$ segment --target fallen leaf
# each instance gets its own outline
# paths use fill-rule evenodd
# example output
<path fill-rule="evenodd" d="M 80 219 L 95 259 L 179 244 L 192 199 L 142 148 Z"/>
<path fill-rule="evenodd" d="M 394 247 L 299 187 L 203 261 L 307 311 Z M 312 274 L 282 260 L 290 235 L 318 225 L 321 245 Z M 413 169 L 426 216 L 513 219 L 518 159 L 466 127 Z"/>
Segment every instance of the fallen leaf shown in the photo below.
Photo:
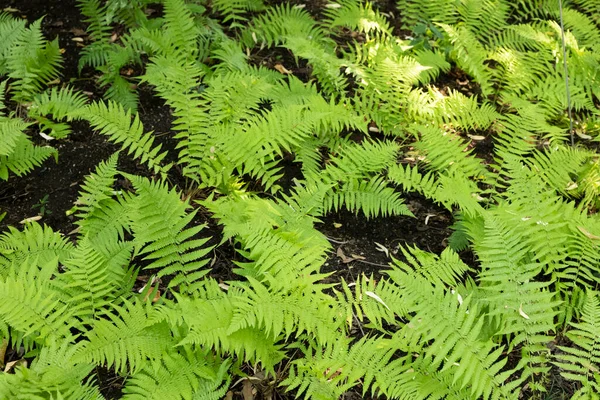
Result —
<path fill-rule="evenodd" d="M 87 34 L 85 30 L 78 28 L 73 28 L 68 31 L 76 36 L 86 36 Z"/>
<path fill-rule="evenodd" d="M 288 70 L 281 64 L 276 64 L 274 67 L 276 70 L 282 74 L 292 74 L 292 72 Z"/>
<path fill-rule="evenodd" d="M 333 224 L 334 228 L 336 228 L 337 229 L 342 227 L 343 225 L 340 223 L 338 223 L 334 222 Z"/>
<path fill-rule="evenodd" d="M 573 190 L 577 188 L 578 188 L 578 184 L 575 182 L 570 182 L 565 189 L 566 190 L 568 191 Z"/>
<path fill-rule="evenodd" d="M 223 400 L 232 400 L 233 398 L 233 393 L 232 391 L 228 391 L 226 394 L 225 399 Z"/>
<path fill-rule="evenodd" d="M 80 37 L 74 37 L 70 40 L 77 42 L 81 42 L 80 43 L 84 42 L 84 39 Z"/>
<path fill-rule="evenodd" d="M 486 139 L 486 137 L 485 136 L 477 135 L 472 135 L 468 134 L 467 136 L 473 140 L 476 141 L 482 141 Z"/>
<path fill-rule="evenodd" d="M 380 132 L 378 128 L 375 126 L 371 126 L 368 128 L 369 132 L 379 133 Z"/>
<path fill-rule="evenodd" d="M 42 218 L 42 216 L 38 215 L 37 216 L 31 217 L 24 219 L 18 223 L 22 224 L 25 224 L 41 220 Z"/>
<path fill-rule="evenodd" d="M 25 367 L 27 366 L 27 360 L 23 359 L 19 359 L 21 360 L 10 361 L 12 362 L 7 363 L 4 369 L 4 371 L 5 373 L 10 371 L 14 368 L 21 365 Z"/>
<path fill-rule="evenodd" d="M 578 135 L 577 136 L 583 139 L 588 140 L 592 139 L 592 136 L 582 133 L 578 131 L 576 131 L 574 132 Z"/>
<path fill-rule="evenodd" d="M 254 400 L 254 389 L 252 384 L 250 380 L 246 379 L 243 384 L 242 393 L 244 400 Z"/>
<path fill-rule="evenodd" d="M 374 299 L 383 305 L 389 310 L 390 310 L 389 308 L 381 298 L 373 292 L 369 291 L 366 291 L 365 294 L 370 297 Z"/>
<path fill-rule="evenodd" d="M 20 10 L 12 7 L 7 7 L 3 9 L 4 12 L 15 13 L 20 13 Z"/>
<path fill-rule="evenodd" d="M 341 259 L 343 263 L 348 263 L 355 260 L 352 258 L 350 258 L 345 255 L 341 247 L 340 246 L 337 250 L 336 255 Z"/>
<path fill-rule="evenodd" d="M 110 38 L 110 43 L 113 43 L 117 41 L 118 39 L 118 35 L 117 33 L 113 33 Z"/>
<path fill-rule="evenodd" d="M 600 240 L 600 236 L 594 235 L 584 228 L 580 226 L 576 227 L 587 237 L 590 239 L 595 240 Z"/>
<path fill-rule="evenodd" d="M 366 260 L 366 258 L 360 255 L 352 254 L 351 253 L 351 257 L 355 260 Z"/>
<path fill-rule="evenodd" d="M 389 257 L 389 251 L 386 247 L 381 244 L 377 242 L 374 242 L 376 246 L 376 250 L 381 251 L 379 252 L 384 252 L 389 259 L 390 255 Z"/>
<path fill-rule="evenodd" d="M 54 138 L 53 137 L 48 135 L 41 131 L 40 130 L 39 135 L 44 139 L 50 141 L 56 139 Z"/>
<path fill-rule="evenodd" d="M 522 317 L 526 319 L 530 319 L 530 317 L 524 312 L 522 308 L 522 303 L 519 308 L 519 313 Z"/>
<path fill-rule="evenodd" d="M 325 5 L 326 8 L 333 9 L 338 9 L 342 7 L 340 4 L 334 3 L 329 3 Z"/>

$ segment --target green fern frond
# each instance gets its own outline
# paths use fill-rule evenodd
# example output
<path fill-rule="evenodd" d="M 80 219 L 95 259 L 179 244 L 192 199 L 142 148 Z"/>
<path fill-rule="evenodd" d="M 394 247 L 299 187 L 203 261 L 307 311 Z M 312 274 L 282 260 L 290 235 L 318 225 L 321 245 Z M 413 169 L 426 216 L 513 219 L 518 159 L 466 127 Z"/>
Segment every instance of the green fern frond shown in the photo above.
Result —
<path fill-rule="evenodd" d="M 153 146 L 154 142 L 154 138 L 151 132 L 145 133 L 143 126 L 136 113 L 132 121 L 132 115 L 131 111 L 126 111 L 122 105 L 110 101 L 106 104 L 101 102 L 92 103 L 77 113 L 78 117 L 88 120 L 93 127 L 108 137 L 112 141 L 119 144 L 136 158 L 138 158 L 156 173 L 164 174 L 170 167 L 170 165 L 161 165 L 161 162 L 168 153 L 165 151 L 161 153 L 161 145 Z"/>
<path fill-rule="evenodd" d="M 96 166 L 94 172 L 87 176 L 81 186 L 81 190 L 76 204 L 79 212 L 78 217 L 85 219 L 93 213 L 100 205 L 104 200 L 111 199 L 113 195 L 113 191 L 112 187 L 114 183 L 115 176 L 117 173 L 117 165 L 119 153 L 115 153 L 107 160 L 102 162 Z"/>
<path fill-rule="evenodd" d="M 447 131 L 429 126 L 422 126 L 417 128 L 421 135 L 421 140 L 415 144 L 415 148 L 426 157 L 424 162 L 428 169 L 439 171 L 453 170 L 466 177 L 481 177 L 487 174 L 485 167 L 481 164 L 480 160 L 471 155 L 472 150 L 467 150 L 467 144 L 457 135 Z"/>
<path fill-rule="evenodd" d="M 485 293 L 485 303 L 489 308 L 489 315 L 502 317 L 502 328 L 499 334 L 510 336 L 510 348 L 521 346 L 522 357 L 517 369 L 523 369 L 520 379 L 527 380 L 534 391 L 543 390 L 543 382 L 538 382 L 538 377 L 549 370 L 547 352 L 547 345 L 553 338 L 546 333 L 554 329 L 554 319 L 557 313 L 555 309 L 560 303 L 553 301 L 554 293 L 548 289 L 548 283 L 534 281 L 535 276 L 541 271 L 542 266 L 527 257 L 528 244 L 518 231 L 504 227 L 502 223 L 491 218 L 485 220 L 485 236 L 475 244 L 482 266 L 480 277 L 482 284 L 481 290 Z"/>
<path fill-rule="evenodd" d="M 74 313 L 82 320 L 82 324 L 93 327 L 98 319 L 104 314 L 106 309 L 122 295 L 127 295 L 131 290 L 133 286 L 132 274 L 127 272 L 127 267 L 130 260 L 133 247 L 131 243 L 117 243 L 95 239 L 93 243 L 88 238 L 83 238 L 78 242 L 78 246 L 72 253 L 70 258 L 63 263 L 65 272 L 58 277 L 55 284 L 68 299 Z"/>
<path fill-rule="evenodd" d="M 116 371 L 134 373 L 140 370 L 151 360 L 157 360 L 161 358 L 168 348 L 176 344 L 169 340 L 170 335 L 168 326 L 162 323 L 154 324 L 148 321 L 148 312 L 141 303 L 124 301 L 124 306 L 119 306 L 113 303 L 114 313 L 108 313 L 105 319 L 97 320 L 92 330 L 85 333 L 85 340 L 80 342 L 80 346 L 74 357 L 75 362 L 93 363 L 99 365 L 104 365 L 109 368 L 114 367 Z"/>
<path fill-rule="evenodd" d="M 241 294 L 232 298 L 235 309 L 229 332 L 230 333 L 250 327 L 264 331 L 267 336 L 275 339 L 282 335 L 287 341 L 292 335 L 296 337 L 303 336 L 314 337 L 318 343 L 325 344 L 342 328 L 344 321 L 337 318 L 338 313 L 333 304 L 331 297 L 320 293 L 316 287 L 301 288 L 294 290 L 285 289 L 283 284 L 281 289 L 269 288 L 249 277 L 249 285 L 243 285 Z"/>
<path fill-rule="evenodd" d="M 44 85 L 58 77 L 59 75 L 58 69 L 62 61 L 58 41 L 57 39 L 51 42 L 46 41 L 43 36 L 41 29 L 41 20 L 38 20 L 23 31 L 15 41 L 7 57 L 6 66 L 9 71 L 8 76 L 14 80 L 11 86 L 15 99 L 19 101 L 28 101 L 32 99 L 35 94 L 41 91 Z"/>
<path fill-rule="evenodd" d="M 44 343 L 50 339 L 62 340 L 71 337 L 70 327 L 76 325 L 74 313 L 68 304 L 61 302 L 58 293 L 48 288 L 46 282 L 37 282 L 31 271 L 37 271 L 37 261 L 27 257 L 20 267 L 20 275 L 13 274 L 0 280 L 0 297 L 4 299 L 0 307 L 0 315 L 3 321 L 12 328 L 22 333 L 25 337 L 30 336 L 35 340 Z M 23 278 L 24 274 L 28 274 L 29 278 Z M 55 262 L 48 264 L 57 266 Z"/>
<path fill-rule="evenodd" d="M 473 77 L 476 82 L 479 83 L 481 90 L 484 96 L 488 95 L 492 93 L 492 87 L 491 83 L 492 71 L 483 63 L 488 57 L 485 49 L 474 33 L 463 27 L 456 27 L 444 23 L 439 26 L 445 31 L 452 46 L 451 56 L 464 71 Z"/>
<path fill-rule="evenodd" d="M 598 329 L 600 329 L 600 304 L 597 292 L 588 291 L 586 295 L 585 301 L 580 322 L 570 322 L 570 328 L 567 332 L 567 336 L 574 344 L 570 346 L 559 346 L 561 352 L 555 355 L 556 360 L 555 364 L 562 369 L 561 375 L 567 379 L 573 381 L 580 382 L 583 386 L 575 395 L 584 398 L 592 398 L 600 393 L 600 385 L 598 379 L 598 365 L 600 365 L 600 342 L 598 338 Z"/>
<path fill-rule="evenodd" d="M 267 371 L 273 371 L 276 364 L 283 359 L 285 354 L 282 350 L 282 345 L 275 342 L 260 329 L 246 328 L 229 333 L 235 310 L 230 295 L 224 295 L 213 280 L 212 284 L 220 293 L 216 296 L 211 296 L 207 298 L 198 297 L 194 298 L 175 295 L 177 299 L 177 309 L 174 316 L 185 324 L 187 334 L 184 339 L 180 341 L 179 346 L 190 345 L 206 346 L 213 349 L 218 354 L 234 354 L 244 360 L 249 361 L 260 362 Z M 231 287 L 231 293 L 235 289 Z M 173 310 L 168 313 L 173 314 Z"/>
<path fill-rule="evenodd" d="M 21 232 L 13 227 L 8 227 L 8 232 L 4 232 L 0 237 L 0 270 L 2 276 L 6 276 L 7 271 L 17 271 L 22 263 L 27 259 L 36 259 L 40 264 L 44 264 L 54 260 L 62 262 L 69 258 L 74 248 L 74 247 L 64 236 L 57 232 L 46 226 L 43 227 L 36 223 L 32 223 L 27 225 Z"/>
<path fill-rule="evenodd" d="M 6 373 L 0 374 L 0 397 L 15 399 L 62 399 L 99 400 L 103 399 L 99 389 L 88 376 L 93 371 L 93 365 L 72 362 L 73 355 L 77 348 L 68 342 L 59 342 L 54 341 L 49 345 L 43 347 L 30 367 L 22 366 L 15 367 L 14 373 Z"/>
<path fill-rule="evenodd" d="M 211 251 L 212 247 L 203 247 L 210 238 L 199 238 L 198 235 L 206 225 L 198 225 L 186 228 L 195 217 L 196 212 L 187 213 L 188 204 L 182 201 L 178 192 L 174 190 L 169 191 L 167 185 L 160 182 L 154 183 L 146 179 L 134 176 L 128 176 L 136 190 L 136 197 L 129 202 L 133 230 L 137 247 L 140 255 L 144 255 L 146 260 L 153 261 L 145 268 L 159 268 L 158 277 L 170 275 L 175 275 L 169 284 L 169 288 L 183 284 L 192 284 L 204 276 L 208 271 L 202 269 L 210 260 L 204 257 Z"/>
<path fill-rule="evenodd" d="M 165 400 L 191 399 L 200 400 L 217 400 L 222 398 L 228 389 L 231 380 L 229 373 L 230 362 L 224 361 L 219 365 L 215 363 L 210 364 L 207 358 L 211 356 L 187 349 L 184 354 L 173 352 L 167 353 L 163 358 L 156 361 L 130 377 L 123 389 L 124 395 L 122 400 L 140 400 L 144 399 Z"/>
<path fill-rule="evenodd" d="M 14 47 L 26 31 L 26 20 L 18 19 L 7 13 L 1 12 L 0 15 L 0 76 L 5 75 L 10 72 L 10 70 L 7 64 L 9 58 Z"/>
<path fill-rule="evenodd" d="M 380 216 L 403 215 L 412 215 L 411 211 L 406 206 L 398 193 L 393 189 L 387 186 L 387 182 L 382 177 L 374 177 L 369 180 L 350 179 L 342 186 L 331 194 L 326 196 L 324 200 L 324 211 L 328 212 L 332 210 L 339 211 L 343 206 L 351 211 L 357 212 L 361 210 L 367 218 Z"/>
<path fill-rule="evenodd" d="M 198 52 L 197 39 L 200 32 L 194 21 L 192 14 L 186 3 L 182 0 L 164 0 L 165 23 L 164 27 L 170 40 L 172 52 L 180 58 L 188 61 L 192 61 Z"/>
<path fill-rule="evenodd" d="M 325 9 L 324 13 L 326 17 L 324 22 L 331 29 L 335 29 L 339 27 L 347 27 L 353 30 L 364 33 L 368 35 L 373 34 L 381 34 L 390 35 L 392 30 L 389 23 L 385 17 L 383 17 L 379 11 L 373 9 L 372 4 L 361 4 L 361 2 L 354 0 L 344 0 L 338 3 L 341 7 Z"/>
<path fill-rule="evenodd" d="M 455 24 L 458 20 L 458 16 L 457 3 L 443 0 L 435 0 L 426 2 L 411 0 L 398 0 L 396 3 L 402 15 L 402 20 L 407 28 L 411 28 L 421 21 L 425 21 L 429 23 L 434 22 L 442 22 L 450 24 Z"/>
<path fill-rule="evenodd" d="M 338 181 L 345 181 L 354 178 L 368 177 L 370 173 L 382 171 L 389 166 L 394 164 L 400 149 L 397 143 L 390 141 L 383 141 L 379 142 L 371 141 L 365 141 L 361 143 L 352 143 L 344 146 L 340 146 L 339 151 L 334 150 L 337 154 L 331 158 L 324 172 L 333 180 Z"/>
<path fill-rule="evenodd" d="M 245 21 L 248 19 L 243 14 L 250 12 L 257 12 L 262 11 L 265 7 L 262 0 L 216 0 L 211 3 L 213 9 L 224 16 L 223 22 L 235 21 L 233 22 L 241 21 Z"/>

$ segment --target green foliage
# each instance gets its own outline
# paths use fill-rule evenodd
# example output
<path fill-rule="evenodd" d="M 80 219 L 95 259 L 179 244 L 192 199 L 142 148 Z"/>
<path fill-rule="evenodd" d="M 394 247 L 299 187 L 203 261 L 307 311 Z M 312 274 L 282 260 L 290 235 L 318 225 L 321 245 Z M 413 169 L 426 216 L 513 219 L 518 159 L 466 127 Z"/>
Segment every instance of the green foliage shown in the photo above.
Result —
<path fill-rule="evenodd" d="M 278 385 L 277 389 L 307 399 L 338 399 L 351 391 L 393 399 L 543 399 L 556 372 L 574 384 L 574 398 L 597 398 L 600 391 L 598 370 L 600 223 L 598 219 L 600 170 L 597 153 L 589 141 L 598 139 L 598 6 L 592 1 L 565 2 L 566 46 L 577 144 L 570 147 L 558 8 L 549 1 L 397 1 L 403 22 L 417 37 L 397 37 L 391 15 L 381 12 L 381 3 L 344 0 L 324 8 L 319 22 L 306 10 L 290 4 L 270 6 L 259 0 L 196 2 L 164 0 L 160 18 L 144 14 L 149 1 L 81 0 L 93 42 L 83 50 L 81 65 L 99 69 L 108 100 L 89 103 L 69 87 L 42 89 L 56 74 L 55 44 L 42 41 L 38 22 L 30 26 L 2 14 L 0 20 L 0 73 L 10 78 L 0 92 L 29 105 L 27 115 L 0 115 L 0 177 L 24 174 L 51 154 L 52 150 L 33 146 L 25 132 L 34 122 L 55 139 L 68 136 L 70 120 L 82 119 L 125 151 L 114 154 L 85 179 L 73 211 L 79 228 L 73 241 L 33 221 L 20 230 L 11 227 L 0 238 L 0 335 L 13 350 L 23 348 L 32 365 L 20 365 L 0 375 L 0 398 L 100 398 L 94 370 L 102 366 L 125 378 L 123 398 L 223 399 L 235 379 L 253 369 Z M 323 273 L 333 245 L 316 227 L 322 217 L 344 208 L 369 219 L 412 214 L 403 199 L 411 193 L 431 199 L 456 217 L 447 248 L 439 255 L 411 245 L 402 246 L 389 266 L 373 276 L 357 275 L 352 282 L 336 282 L 335 273 Z M 141 123 L 130 79 L 121 75 L 121 68 L 148 59 L 141 78 L 171 108 L 177 149 L 176 170 L 190 180 L 185 192 L 171 186 L 166 153 Z M 118 158 L 129 155 L 142 161 L 154 176 L 144 177 L 118 172 Z M 219 258 L 218 239 L 237 252 L 230 264 L 211 270 Z M 208 238 L 205 228 L 217 222 L 223 237 Z M 115 23 L 127 27 L 127 32 L 113 39 Z M 262 63 L 263 53 L 279 55 Z M 466 265 L 464 249 L 473 253 Z M 7 114 L 3 96 L 0 111 Z"/>

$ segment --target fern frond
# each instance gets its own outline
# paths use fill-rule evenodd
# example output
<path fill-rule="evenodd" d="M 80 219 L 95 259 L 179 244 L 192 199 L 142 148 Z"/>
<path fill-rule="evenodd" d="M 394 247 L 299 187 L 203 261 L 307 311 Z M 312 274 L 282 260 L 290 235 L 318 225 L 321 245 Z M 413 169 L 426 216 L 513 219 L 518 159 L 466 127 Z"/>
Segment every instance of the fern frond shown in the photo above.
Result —
<path fill-rule="evenodd" d="M 143 126 L 136 113 L 132 121 L 132 115 L 131 111 L 126 111 L 122 105 L 109 101 L 107 104 L 100 102 L 93 103 L 87 106 L 77 113 L 78 117 L 88 120 L 93 127 L 106 136 L 112 141 L 119 144 L 136 158 L 138 158 L 156 173 L 166 174 L 171 165 L 161 165 L 161 162 L 167 154 L 166 150 L 160 153 L 161 145 L 153 146 L 154 142 L 154 138 L 151 132 L 145 133 Z"/>
<path fill-rule="evenodd" d="M 145 259 L 153 262 L 145 268 L 161 268 L 157 276 L 175 275 L 169 284 L 169 288 L 183 284 L 192 284 L 204 276 L 208 271 L 202 269 L 210 260 L 204 257 L 211 251 L 212 247 L 203 247 L 210 238 L 199 238 L 198 235 L 206 225 L 198 225 L 187 228 L 185 227 L 194 219 L 196 212 L 187 213 L 188 204 L 181 201 L 180 194 L 173 190 L 169 191 L 167 185 L 160 182 L 154 183 L 142 178 L 134 176 L 129 176 L 136 190 L 137 195 L 129 204 L 132 221 L 132 227 L 140 254 L 145 255 Z"/>
<path fill-rule="evenodd" d="M 187 335 L 178 345 L 197 345 L 209 347 L 219 354 L 233 354 L 247 361 L 259 361 L 267 371 L 272 371 L 275 365 L 285 357 L 280 344 L 276 343 L 260 329 L 247 328 L 233 332 L 229 332 L 235 310 L 230 296 L 221 293 L 206 298 L 198 297 L 194 298 L 175 295 L 178 307 L 175 317 L 182 320 L 187 328 Z M 217 293 L 221 291 L 213 280 L 210 285 L 216 287 Z M 235 290 L 232 286 L 231 293 Z"/>
<path fill-rule="evenodd" d="M 123 389 L 124 395 L 122 400 L 140 400 L 144 399 L 167 400 L 189 399 L 208 400 L 217 400 L 223 397 L 228 389 L 231 380 L 229 373 L 230 362 L 224 361 L 219 365 L 215 363 L 210 364 L 207 359 L 210 355 L 186 350 L 184 354 L 173 352 L 167 353 L 163 358 L 153 362 L 142 370 L 131 376 Z"/>
<path fill-rule="evenodd" d="M 319 344 L 326 344 L 331 340 L 333 332 L 338 332 L 343 325 L 344 321 L 339 319 L 331 297 L 320 293 L 315 287 L 301 288 L 293 290 L 286 289 L 286 285 L 281 285 L 281 288 L 269 288 L 249 277 L 249 285 L 242 285 L 242 291 L 239 295 L 232 298 L 235 309 L 229 332 L 231 333 L 250 327 L 264 331 L 267 336 L 276 339 L 281 335 L 288 340 L 292 334 L 296 337 L 303 336 L 314 337 Z"/>
<path fill-rule="evenodd" d="M 33 145 L 29 139 L 25 134 L 21 134 L 16 137 L 14 148 L 11 153 L 7 155 L 0 155 L 0 179 L 7 180 L 9 176 L 9 171 L 18 176 L 22 176 L 39 166 L 47 159 L 53 155 L 56 161 L 59 155 L 54 148 L 47 146 L 42 147 Z M 22 128 L 23 124 L 17 124 L 18 129 Z"/>
<path fill-rule="evenodd" d="M 69 258 L 74 248 L 68 239 L 46 226 L 43 227 L 36 223 L 30 223 L 21 232 L 13 227 L 8 227 L 8 232 L 4 232 L 0 237 L 0 271 L 2 276 L 6 276 L 6 271 L 17 271 L 22 263 L 27 259 L 36 259 L 40 264 L 44 264 L 54 260 L 62 262 Z"/>
<path fill-rule="evenodd" d="M 13 329 L 22 332 L 24 336 L 32 336 L 34 340 L 44 343 L 50 339 L 62 340 L 71 337 L 70 328 L 77 322 L 69 305 L 61 302 L 57 293 L 42 286 L 47 283 L 36 282 L 35 278 L 23 279 L 22 274 L 32 269 L 37 270 L 34 260 L 27 258 L 20 267 L 22 269 L 21 276 L 12 275 L 0 280 L 0 297 L 4 299 L 0 306 L 0 315 L 3 321 Z"/>
<path fill-rule="evenodd" d="M 171 336 L 167 325 L 160 323 L 155 325 L 148 321 L 148 313 L 142 304 L 125 301 L 123 306 L 113 305 L 115 313 L 107 313 L 106 319 L 97 320 L 93 329 L 85 333 L 85 340 L 80 342 L 80 346 L 74 358 L 77 362 L 92 363 L 99 365 L 104 365 L 109 368 L 114 367 L 116 371 L 123 372 L 129 371 L 134 373 L 140 370 L 151 360 L 159 360 L 169 347 L 175 344 L 170 340 Z"/>
<path fill-rule="evenodd" d="M 61 342 L 53 341 L 49 345 L 42 348 L 30 367 L 24 366 L 15 367 L 14 373 L 4 373 L 0 375 L 0 397 L 15 399 L 45 399 L 49 398 L 64 399 L 97 400 L 103 399 L 99 389 L 92 380 L 87 378 L 93 369 L 93 364 L 75 363 L 72 358 L 77 347 L 65 341 Z"/>
<path fill-rule="evenodd" d="M 23 101 L 28 101 L 32 99 L 35 93 L 40 92 L 43 86 L 58 77 L 59 74 L 58 69 L 62 61 L 57 39 L 51 42 L 45 41 L 41 29 L 41 19 L 32 24 L 25 30 L 21 34 L 15 42 L 8 56 L 6 65 L 9 72 L 8 76 L 14 80 L 11 86 L 16 100 Z"/>
<path fill-rule="evenodd" d="M 464 27 L 455 27 L 445 23 L 439 25 L 445 31 L 452 46 L 452 56 L 460 67 L 467 73 L 472 76 L 479 85 L 484 96 L 491 94 L 492 90 L 491 82 L 492 72 L 484 63 L 487 58 L 487 52 L 481 43 L 473 33 Z"/>
<path fill-rule="evenodd" d="M 597 366 L 600 365 L 600 343 L 597 332 L 600 327 L 600 304 L 597 292 L 587 291 L 580 322 L 570 322 L 570 328 L 567 332 L 568 338 L 573 342 L 573 346 L 559 346 L 561 353 L 555 355 L 556 360 L 555 364 L 562 369 L 561 375 L 569 380 L 581 382 L 583 386 L 576 395 L 582 395 L 588 393 L 588 395 L 600 393 L 600 386 L 597 378 L 598 374 Z"/>
<path fill-rule="evenodd" d="M 212 8 L 216 11 L 224 16 L 223 22 L 235 21 L 233 22 L 242 21 L 246 21 L 247 19 L 243 14 L 250 12 L 258 12 L 263 10 L 265 6 L 264 5 L 263 0 L 216 0 L 212 2 Z"/>
<path fill-rule="evenodd" d="M 65 272 L 58 277 L 55 284 L 68 299 L 74 313 L 82 320 L 82 324 L 93 327 L 98 319 L 104 314 L 106 309 L 122 295 L 128 294 L 133 286 L 132 275 L 127 273 L 127 266 L 130 260 L 133 246 L 130 242 L 118 243 L 96 239 L 92 243 L 88 238 L 83 238 L 78 242 L 78 246 L 72 253 L 70 258 L 64 262 Z"/>
<path fill-rule="evenodd" d="M 380 216 L 403 215 L 413 215 L 404 203 L 399 194 L 393 189 L 387 186 L 387 182 L 382 177 L 374 177 L 368 180 L 351 179 L 333 193 L 325 197 L 324 202 L 324 211 L 328 212 L 332 210 L 339 211 L 343 206 L 352 211 L 357 212 L 361 210 L 367 218 Z"/>
<path fill-rule="evenodd" d="M 188 61 L 192 61 L 198 52 L 197 39 L 200 32 L 186 3 L 182 0 L 165 0 L 164 5 L 165 23 L 164 27 L 170 39 L 172 53 L 177 55 L 177 57 Z"/>

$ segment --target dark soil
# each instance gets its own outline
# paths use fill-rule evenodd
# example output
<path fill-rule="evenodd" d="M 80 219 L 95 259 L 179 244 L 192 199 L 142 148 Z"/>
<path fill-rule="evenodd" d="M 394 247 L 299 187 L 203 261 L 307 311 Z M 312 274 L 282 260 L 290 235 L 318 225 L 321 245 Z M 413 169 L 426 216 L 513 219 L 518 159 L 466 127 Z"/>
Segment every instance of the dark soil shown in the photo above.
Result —
<path fill-rule="evenodd" d="M 419 196 L 411 196 L 405 201 L 416 217 L 374 218 L 368 221 L 364 216 L 342 211 L 326 216 L 317 227 L 328 237 L 334 250 L 323 268 L 323 272 L 332 272 L 331 282 L 347 281 L 354 282 L 362 274 L 379 276 L 379 270 L 386 269 L 392 257 L 398 257 L 398 246 L 414 246 L 437 253 L 445 249 L 453 216 L 446 210 Z M 20 221 L 38 214 L 41 200 L 46 209 L 40 221 L 65 234 L 75 230 L 74 218 L 66 215 L 77 199 L 82 181 L 97 165 L 118 150 L 118 146 L 109 143 L 105 137 L 96 133 L 85 123 L 74 123 L 72 134 L 66 139 L 51 143 L 59 152 L 59 161 L 49 160 L 24 177 L 11 176 L 7 182 L 0 182 L 0 210 L 8 213 L 0 224 L 0 233 L 10 226 L 20 227 Z M 74 0 L 0 0 L 0 9 L 9 8 L 16 9 L 15 14 L 32 22 L 43 17 L 42 27 L 47 38 L 59 37 L 60 45 L 64 50 L 63 81 L 86 93 L 93 99 L 101 98 L 102 89 L 98 87 L 93 71 L 87 70 L 80 76 L 77 68 L 81 43 L 72 39 L 78 36 L 87 40 L 84 23 Z M 170 109 L 154 95 L 151 88 L 143 85 L 139 89 L 140 100 L 139 113 L 147 131 L 154 131 L 156 142 L 169 152 L 167 162 L 177 160 L 176 142 L 171 127 L 172 117 Z M 232 270 L 232 260 L 237 256 L 230 242 L 214 248 L 212 276 L 221 281 L 237 279 Z M 291 65 L 291 56 L 284 54 L 273 54 L 266 51 L 253 53 L 250 60 L 257 65 L 273 67 L 275 62 L 281 62 L 298 76 L 308 76 L 307 65 Z M 107 398 L 120 398 L 123 379 L 109 370 L 97 369 L 98 384 Z M 118 166 L 123 172 L 147 176 L 153 175 L 146 168 L 122 152 Z M 202 234 L 212 236 L 211 244 L 217 245 L 222 237 L 220 229 L 205 212 L 199 212 L 195 223 L 209 222 Z M 183 191 L 188 189 L 188 184 L 175 166 L 169 174 L 169 182 Z M 381 1 L 380 11 L 397 14 L 394 1 Z M 307 5 L 307 10 L 318 16 L 322 8 L 314 2 L 293 1 Z M 293 176 L 298 173 L 296 164 L 290 162 L 285 165 L 286 175 Z M 362 399 L 359 391 L 346 394 L 345 399 Z M 242 398 L 239 385 L 232 389 L 233 399 Z M 36 130 L 29 132 L 35 141 L 41 141 Z M 463 77 L 450 76 L 448 87 L 453 87 L 450 83 Z M 394 28 L 399 31 L 400 21 L 394 20 Z M 274 398 L 294 398 L 277 393 Z M 141 279 L 147 274 L 141 271 Z"/>

